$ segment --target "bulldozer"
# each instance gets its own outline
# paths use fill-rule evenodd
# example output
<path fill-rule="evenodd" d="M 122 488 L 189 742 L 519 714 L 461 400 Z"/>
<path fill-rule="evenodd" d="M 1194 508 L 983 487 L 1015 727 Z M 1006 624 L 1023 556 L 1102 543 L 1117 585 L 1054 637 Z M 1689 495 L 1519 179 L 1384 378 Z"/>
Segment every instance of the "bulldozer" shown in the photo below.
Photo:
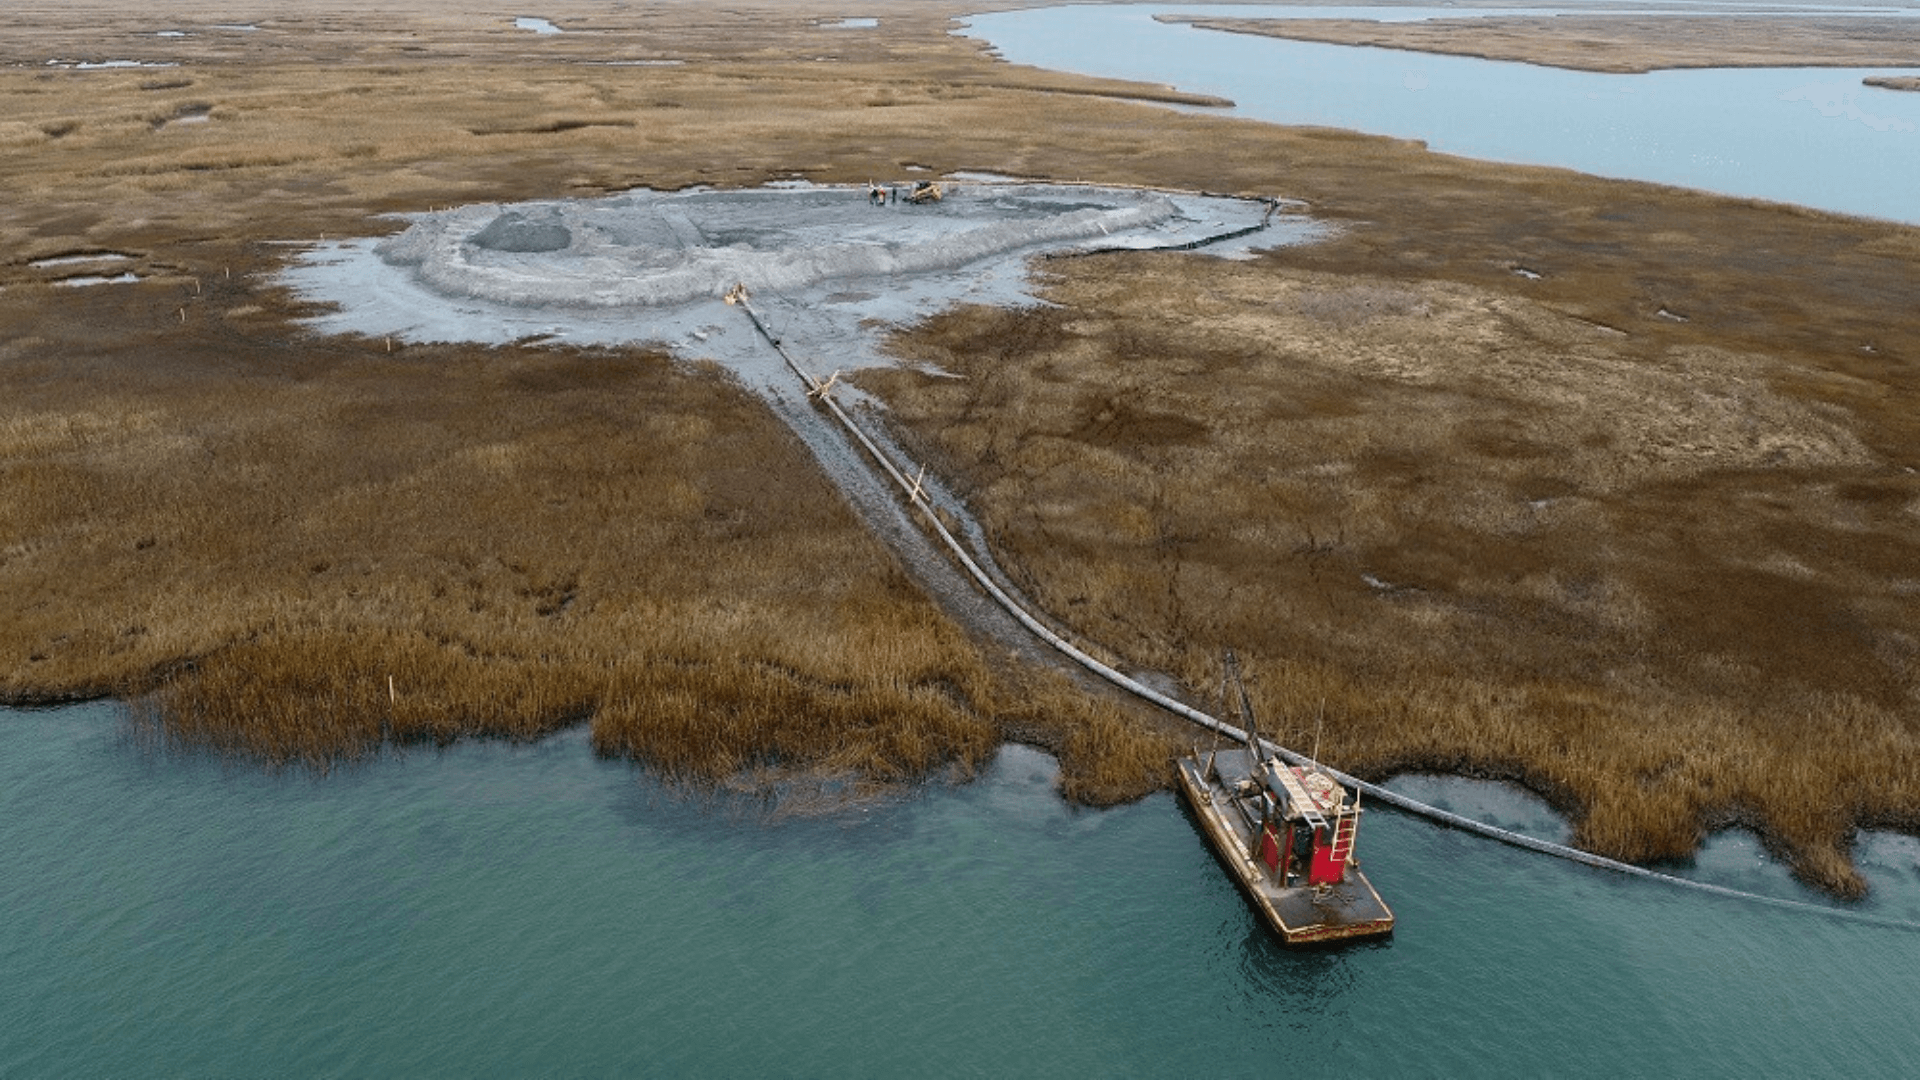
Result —
<path fill-rule="evenodd" d="M 934 181 L 917 181 L 905 197 L 907 202 L 918 205 L 930 203 L 936 203 L 942 200 L 943 194 L 941 186 Z"/>

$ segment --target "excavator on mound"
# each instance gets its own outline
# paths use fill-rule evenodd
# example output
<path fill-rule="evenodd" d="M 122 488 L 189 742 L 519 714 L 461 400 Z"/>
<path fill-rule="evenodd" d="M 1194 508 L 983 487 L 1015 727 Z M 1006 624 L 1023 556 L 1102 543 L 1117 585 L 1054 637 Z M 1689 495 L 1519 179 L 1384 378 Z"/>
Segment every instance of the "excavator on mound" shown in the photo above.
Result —
<path fill-rule="evenodd" d="M 903 195 L 906 202 L 918 205 L 940 202 L 945 194 L 940 184 L 932 181 L 919 181 Z M 877 206 L 899 201 L 903 197 L 895 185 L 881 185 L 869 180 L 867 187 L 867 197 L 869 202 Z"/>

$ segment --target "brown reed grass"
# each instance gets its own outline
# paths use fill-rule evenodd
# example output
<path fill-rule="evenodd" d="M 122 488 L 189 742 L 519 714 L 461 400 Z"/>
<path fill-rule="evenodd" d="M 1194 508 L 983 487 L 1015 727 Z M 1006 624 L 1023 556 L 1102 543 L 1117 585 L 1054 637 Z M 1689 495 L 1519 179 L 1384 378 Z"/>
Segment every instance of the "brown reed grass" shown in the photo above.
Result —
<path fill-rule="evenodd" d="M 713 365 L 682 366 L 650 351 L 427 346 L 302 337 L 290 349 L 284 322 L 264 316 L 285 299 L 241 277 L 204 285 L 207 305 L 257 313 L 87 341 L 97 301 L 79 291 L 44 293 L 34 323 L 57 337 L 19 337 L 9 370 L 19 391 L 0 420 L 0 483 L 14 496 L 0 513 L 0 600 L 14 615 L 0 625 L 0 695 L 19 702 L 113 693 L 134 700 L 134 720 L 164 740 L 319 771 L 398 745 L 480 736 L 529 739 L 590 720 L 594 748 L 690 783 L 827 775 L 891 784 L 978 766 L 1006 736 L 1069 749 L 1062 782 L 1103 802 L 1121 797 L 1104 759 L 1084 746 L 1085 695 L 1038 709 L 1016 670 L 996 670 L 868 534 L 775 418 Z M 1097 715 L 1103 747 L 1126 739 L 1111 705 Z M 1126 797 L 1153 788 L 1136 777 Z"/>
<path fill-rule="evenodd" d="M 144 43 L 188 64 L 165 72 L 0 71 L 13 120 L 0 136 L 24 150 L 0 163 L 18 200 L 1 228 L 15 256 L 0 268 L 0 399 L 0 586 L 17 616 L 0 628 L 0 695 L 17 702 L 112 694 L 137 698 L 139 718 L 169 739 L 322 769 L 390 743 L 488 735 L 527 739 L 591 715 L 596 747 L 689 779 L 838 772 L 891 781 L 977 764 L 1017 712 L 1019 738 L 1057 747 L 1075 730 L 1083 704 L 1049 717 L 1029 708 L 1018 671 L 994 670 L 858 527 L 776 422 L 713 372 L 687 372 L 645 352 L 498 351 L 312 339 L 285 322 L 301 310 L 269 284 L 277 254 L 258 240 L 386 230 L 369 214 L 484 198 L 507 199 L 605 185 L 768 179 L 807 161 L 865 177 L 901 167 L 890 145 L 847 154 L 842 133 L 811 131 L 818 122 L 877 133 L 869 103 L 882 91 L 910 125 L 966 84 L 1201 101 L 1159 89 L 971 69 L 940 75 L 970 53 L 939 40 L 944 17 L 916 11 L 903 20 L 932 28 L 934 48 L 903 35 L 836 35 L 810 7 L 740 14 L 693 5 L 610 23 L 604 5 L 560 3 L 548 16 L 593 34 L 536 43 L 505 20 L 426 5 L 250 9 L 215 2 L 169 13 L 184 24 L 251 21 L 262 30 Z M 86 4 L 31 11 L 0 50 L 16 60 L 88 55 L 102 28 L 140 20 Z M 49 288 L 73 270 L 31 267 L 33 260 L 94 251 L 121 252 L 142 283 L 93 291 Z M 840 72 L 790 65 L 787 50 L 810 38 L 854 45 Z M 593 67 L 588 60 L 658 57 L 665 42 L 684 67 Z M 403 34 L 425 53 L 396 56 L 387 40 Z M 164 121 L 204 111 L 207 123 L 180 127 Z M 914 154 L 939 161 L 931 136 Z"/>
<path fill-rule="evenodd" d="M 1636 73 L 1661 69 L 1750 66 L 1909 66 L 1920 61 L 1920 33 L 1901 18 L 1823 18 L 1800 11 L 1790 16 L 1734 18 L 1642 13 L 1590 15 L 1516 16 L 1389 23 L 1342 19 L 1189 18 L 1180 20 L 1208 29 L 1310 41 L 1469 56 L 1592 71 Z"/>
<path fill-rule="evenodd" d="M 1128 662 L 1171 673 L 1189 687 L 1215 686 L 1223 648 L 1248 656 L 1262 712 L 1296 748 L 1321 736 L 1326 759 L 1374 777 L 1423 768 L 1520 779 L 1576 815 L 1577 843 L 1634 861 L 1686 857 L 1713 824 L 1755 822 L 1809 880 L 1845 893 L 1864 887 L 1844 855 L 1854 825 L 1920 818 L 1920 718 L 1913 574 L 1920 481 L 1903 461 L 1913 445 L 1912 395 L 1897 378 L 1845 399 L 1806 393 L 1810 365 L 1787 350 L 1735 351 L 1679 336 L 1609 333 L 1538 302 L 1481 288 L 1294 269 L 1280 252 L 1259 264 L 1175 261 L 1149 255 L 1083 260 L 1052 272 L 1043 309 L 962 309 L 930 318 L 896 340 L 897 351 L 941 370 L 865 373 L 912 446 L 961 483 L 1003 563 L 1040 605 Z"/>
<path fill-rule="evenodd" d="M 1108 806 L 1129 801 L 1170 784 L 1172 758 L 1190 745 L 1188 726 L 1162 717 L 1144 714 L 1139 705 L 1074 681 L 1054 672 L 1038 672 L 1028 677 L 1017 695 L 1001 707 L 1000 721 L 1010 736 L 1050 748 L 1061 761 L 1061 790 L 1068 799 L 1092 806 Z"/>

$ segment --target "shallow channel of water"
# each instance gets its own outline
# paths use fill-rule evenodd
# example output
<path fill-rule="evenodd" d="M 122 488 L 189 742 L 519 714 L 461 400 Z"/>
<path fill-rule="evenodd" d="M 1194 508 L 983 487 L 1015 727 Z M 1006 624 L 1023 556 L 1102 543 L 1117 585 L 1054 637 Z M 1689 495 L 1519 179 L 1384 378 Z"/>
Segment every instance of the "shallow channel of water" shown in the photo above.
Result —
<path fill-rule="evenodd" d="M 1425 141 L 1435 150 L 1484 159 L 1565 167 L 1592 174 L 1670 184 L 1874 217 L 1920 223 L 1920 201 L 1913 178 L 1920 173 L 1920 95 L 1862 86 L 1864 75 L 1920 73 L 1920 68 L 1736 68 L 1616 75 L 1396 50 L 1307 43 L 1206 30 L 1155 21 L 1162 14 L 1254 18 L 1413 18 L 1486 14 L 1470 8 L 1397 9 L 1133 4 L 1094 4 L 975 15 L 964 33 L 988 42 L 1009 62 L 1164 84 L 1232 99 L 1238 116 L 1288 124 L 1336 127 Z M 1908 18 L 1917 12 L 1899 7 L 1883 14 Z M 1548 10 L 1580 11 L 1577 3 Z"/>
<path fill-rule="evenodd" d="M 1359 851 L 1401 920 L 1391 943 L 1294 954 L 1277 949 L 1168 795 L 1099 813 L 1070 809 L 1055 795 L 1051 759 L 1010 746 L 978 782 L 820 819 L 781 821 L 671 796 L 628 765 L 594 759 L 580 730 L 530 746 L 483 743 L 412 752 L 318 779 L 147 751 L 123 738 L 112 704 L 0 715 L 0 971 L 0 1075 L 1060 1075 L 1250 1075 L 1313 1062 L 1349 1075 L 1600 1076 L 1914 1075 L 1920 1055 L 1910 1007 L 1920 996 L 1920 936 L 1690 895 L 1503 848 L 1386 811 L 1370 814 Z M 1920 917 L 1920 868 L 1898 851 L 1867 869 L 1881 887 L 1874 910 Z M 1463 782 L 1408 780 L 1430 797 L 1485 803 L 1512 822 L 1541 814 L 1527 799 Z"/>

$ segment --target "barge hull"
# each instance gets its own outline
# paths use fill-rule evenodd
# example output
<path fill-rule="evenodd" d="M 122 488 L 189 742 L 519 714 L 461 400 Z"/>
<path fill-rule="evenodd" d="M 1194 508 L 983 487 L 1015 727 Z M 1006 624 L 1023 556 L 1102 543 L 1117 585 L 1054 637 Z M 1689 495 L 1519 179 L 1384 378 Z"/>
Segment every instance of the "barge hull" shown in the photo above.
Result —
<path fill-rule="evenodd" d="M 1303 885 L 1282 886 L 1274 882 L 1253 852 L 1252 833 L 1225 811 L 1223 792 L 1208 781 L 1199 762 L 1184 758 L 1178 763 L 1182 792 L 1199 821 L 1212 847 L 1255 907 L 1287 945 L 1304 945 L 1389 935 L 1395 918 L 1356 864 L 1348 866 L 1342 881 L 1317 888 Z"/>

